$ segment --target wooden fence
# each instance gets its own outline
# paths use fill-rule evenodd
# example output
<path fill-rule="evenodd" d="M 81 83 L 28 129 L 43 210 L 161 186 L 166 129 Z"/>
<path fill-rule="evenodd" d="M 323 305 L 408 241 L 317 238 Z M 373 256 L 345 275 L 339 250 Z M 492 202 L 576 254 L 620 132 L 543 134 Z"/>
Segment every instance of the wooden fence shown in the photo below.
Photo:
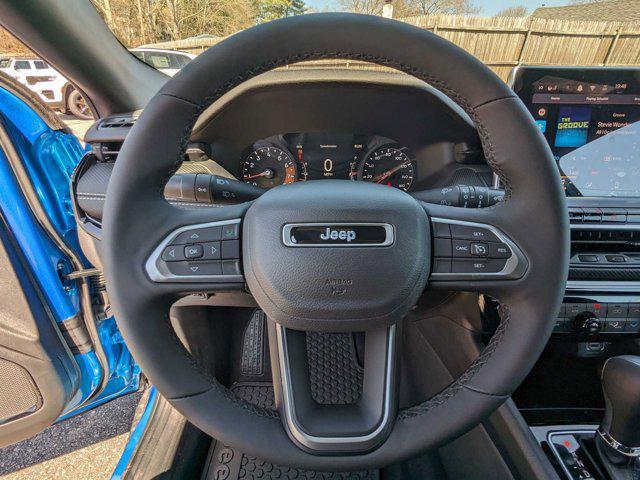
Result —
<path fill-rule="evenodd" d="M 452 15 L 431 15 L 404 18 L 400 20 L 431 31 L 453 42 L 476 56 L 495 71 L 501 78 L 506 79 L 512 68 L 518 64 L 547 65 L 582 65 L 589 66 L 612 65 L 640 65 L 640 23 L 577 21 L 525 17 L 521 18 L 505 17 L 476 17 Z M 197 39 L 148 45 L 150 47 L 176 49 L 199 53 L 220 39 Z M 321 68 L 336 67 L 382 69 L 362 62 L 324 61 L 307 63 L 304 67 Z"/>
<path fill-rule="evenodd" d="M 627 23 L 559 20 L 555 19 L 499 17 L 488 18 L 445 15 L 433 15 L 406 18 L 402 20 L 435 33 L 467 50 L 493 69 L 500 76 L 506 79 L 510 70 L 518 64 L 543 65 L 580 65 L 589 66 L 612 65 L 640 65 L 640 23 Z"/>

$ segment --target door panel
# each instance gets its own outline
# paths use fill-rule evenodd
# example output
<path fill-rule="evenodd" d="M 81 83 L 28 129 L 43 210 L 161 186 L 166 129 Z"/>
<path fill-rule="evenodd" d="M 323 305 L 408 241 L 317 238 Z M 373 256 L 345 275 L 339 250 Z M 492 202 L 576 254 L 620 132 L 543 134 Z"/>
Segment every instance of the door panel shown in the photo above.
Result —
<path fill-rule="evenodd" d="M 100 272 L 81 273 L 92 267 L 80 251 L 70 197 L 70 178 L 84 151 L 82 146 L 55 114 L 23 86 L 0 73 L 0 238 L 2 245 L 0 252 L 0 447 L 31 436 L 56 421 L 78 413 L 116 397 L 138 389 L 140 373 L 117 330 L 114 318 L 110 316 Z"/>
<path fill-rule="evenodd" d="M 78 390 L 80 379 L 80 372 L 69 349 L 63 340 L 50 314 L 44 307 L 42 293 L 25 266 L 25 261 L 17 251 L 6 229 L 6 223 L 3 217 L 0 232 L 0 447 L 28 438 L 54 422 L 61 414 Z"/>

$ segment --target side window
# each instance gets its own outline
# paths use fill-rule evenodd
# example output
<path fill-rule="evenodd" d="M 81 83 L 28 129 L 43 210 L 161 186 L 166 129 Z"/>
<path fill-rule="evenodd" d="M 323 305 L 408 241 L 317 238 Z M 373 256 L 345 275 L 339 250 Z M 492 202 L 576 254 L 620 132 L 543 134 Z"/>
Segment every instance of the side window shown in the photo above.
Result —
<path fill-rule="evenodd" d="M 0 59 L 0 68 L 9 68 L 11 64 L 11 59 Z"/>
<path fill-rule="evenodd" d="M 143 61 L 145 61 L 144 54 L 144 52 L 138 51 L 131 51 L 132 54 L 140 60 Z"/>
<path fill-rule="evenodd" d="M 47 69 L 48 67 L 48 66 L 44 61 L 40 60 L 36 60 L 35 62 L 34 60 L 35 69 L 40 70 Z"/>
<path fill-rule="evenodd" d="M 29 61 L 23 60 L 16 60 L 14 66 L 15 70 L 27 70 L 31 68 L 30 63 Z"/>

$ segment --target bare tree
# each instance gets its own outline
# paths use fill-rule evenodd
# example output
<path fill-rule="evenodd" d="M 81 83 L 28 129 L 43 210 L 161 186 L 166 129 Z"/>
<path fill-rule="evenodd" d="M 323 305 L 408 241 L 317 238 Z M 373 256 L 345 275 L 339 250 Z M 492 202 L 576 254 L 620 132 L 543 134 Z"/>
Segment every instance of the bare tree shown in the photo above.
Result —
<path fill-rule="evenodd" d="M 504 8 L 494 15 L 494 17 L 526 17 L 528 14 L 528 10 L 526 6 L 522 5 L 517 5 L 519 6 L 515 6 Z"/>
<path fill-rule="evenodd" d="M 479 13 L 482 9 L 474 4 L 474 0 L 393 0 L 394 12 L 394 17 L 398 18 L 413 15 L 450 14 L 463 14 L 470 15 Z M 340 4 L 343 10 L 358 13 L 380 15 L 384 4 L 384 0 L 340 0 Z"/>
<path fill-rule="evenodd" d="M 342 10 L 355 13 L 374 15 L 381 15 L 384 3 L 384 0 L 339 0 L 340 6 Z"/>
<path fill-rule="evenodd" d="M 406 0 L 407 8 L 413 12 L 413 14 L 423 15 L 440 14 L 452 14 L 473 15 L 481 12 L 481 7 L 477 6 L 473 0 Z"/>

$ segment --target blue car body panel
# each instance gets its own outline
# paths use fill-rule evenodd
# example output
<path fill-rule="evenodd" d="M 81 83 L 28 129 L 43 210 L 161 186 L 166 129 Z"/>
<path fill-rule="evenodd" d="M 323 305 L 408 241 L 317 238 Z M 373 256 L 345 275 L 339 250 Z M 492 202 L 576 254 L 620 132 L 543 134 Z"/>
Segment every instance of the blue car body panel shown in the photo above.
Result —
<path fill-rule="evenodd" d="M 8 90 L 0 87 L 0 118 L 20 157 L 42 205 L 57 232 L 80 257 L 84 258 L 79 247 L 69 184 L 72 173 L 85 151 L 78 139 L 69 132 L 52 130 L 29 105 Z M 71 271 L 70 262 L 43 230 L 31 210 L 10 165 L 4 153 L 0 149 L 0 208 L 10 230 L 40 286 L 50 311 L 56 322 L 60 323 L 77 315 L 80 309 L 79 292 L 75 283 L 64 280 L 64 275 Z M 74 355 L 81 374 L 81 380 L 79 390 L 65 409 L 63 419 L 93 407 L 111 399 L 138 389 L 140 380 L 140 371 L 123 342 L 113 317 L 101 320 L 98 326 L 99 335 L 109 363 L 109 380 L 107 386 L 99 395 L 87 402 L 95 393 L 103 373 L 94 351 Z M 85 259 L 85 267 L 91 267 Z"/>

